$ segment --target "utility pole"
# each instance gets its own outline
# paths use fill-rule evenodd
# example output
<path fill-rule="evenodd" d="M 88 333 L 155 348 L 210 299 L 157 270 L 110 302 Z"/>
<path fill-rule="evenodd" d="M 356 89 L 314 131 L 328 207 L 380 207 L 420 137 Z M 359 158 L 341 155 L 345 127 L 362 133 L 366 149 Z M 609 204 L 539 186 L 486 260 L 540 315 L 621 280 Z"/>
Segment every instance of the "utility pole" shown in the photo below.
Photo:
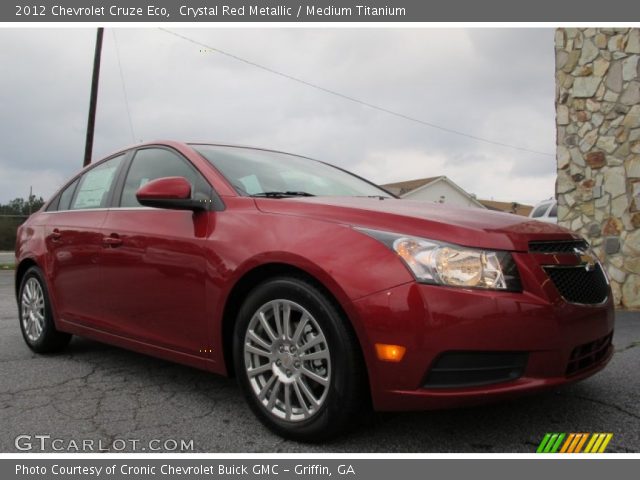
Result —
<path fill-rule="evenodd" d="M 103 33 L 104 28 L 98 28 L 97 31 L 92 78 L 91 91 L 89 111 L 86 136 L 85 151 L 83 166 L 88 166 L 91 162 L 95 124 L 96 109 L 97 103 L 99 79 Z"/>
<path fill-rule="evenodd" d="M 29 216 L 31 216 L 32 212 L 32 205 L 33 193 L 32 186 L 30 186 L 30 191 L 28 200 L 29 204 Z"/>

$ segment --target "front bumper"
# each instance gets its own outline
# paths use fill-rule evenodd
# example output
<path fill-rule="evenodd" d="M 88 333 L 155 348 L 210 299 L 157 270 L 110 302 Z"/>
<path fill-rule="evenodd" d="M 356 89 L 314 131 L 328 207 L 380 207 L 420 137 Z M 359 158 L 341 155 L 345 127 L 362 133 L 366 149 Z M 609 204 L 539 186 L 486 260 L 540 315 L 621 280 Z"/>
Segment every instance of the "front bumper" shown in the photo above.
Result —
<path fill-rule="evenodd" d="M 604 368 L 614 352 L 609 340 L 614 328 L 614 311 L 611 296 L 599 305 L 579 305 L 566 302 L 559 294 L 532 255 L 516 255 L 523 282 L 523 292 L 516 293 L 466 289 L 420 284 L 412 282 L 370 295 L 355 302 L 359 325 L 358 329 L 367 363 L 374 407 L 378 410 L 409 410 L 445 408 L 477 404 L 543 390 L 583 379 Z M 526 354 L 526 363 L 517 378 L 484 385 L 430 388 L 426 380 L 431 369 L 442 355 L 450 352 L 514 352 Z M 378 360 L 375 354 L 375 343 L 401 345 L 406 347 L 406 354 L 400 363 L 391 363 Z M 598 345 L 599 353 L 589 362 L 575 362 L 581 346 Z"/>

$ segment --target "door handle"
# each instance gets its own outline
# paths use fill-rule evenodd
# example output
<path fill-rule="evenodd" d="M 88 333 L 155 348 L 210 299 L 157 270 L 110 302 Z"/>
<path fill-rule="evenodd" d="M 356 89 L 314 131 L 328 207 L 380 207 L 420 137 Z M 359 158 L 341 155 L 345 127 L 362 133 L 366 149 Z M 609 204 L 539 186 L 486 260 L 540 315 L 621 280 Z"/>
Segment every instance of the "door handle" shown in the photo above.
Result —
<path fill-rule="evenodd" d="M 62 235 L 58 228 L 54 228 L 51 234 L 51 237 L 52 241 L 59 241 Z"/>
<path fill-rule="evenodd" d="M 122 243 L 122 239 L 116 234 L 114 233 L 109 236 L 105 237 L 103 237 L 103 244 L 104 246 L 109 248 L 110 247 L 112 248 L 120 246 Z"/>

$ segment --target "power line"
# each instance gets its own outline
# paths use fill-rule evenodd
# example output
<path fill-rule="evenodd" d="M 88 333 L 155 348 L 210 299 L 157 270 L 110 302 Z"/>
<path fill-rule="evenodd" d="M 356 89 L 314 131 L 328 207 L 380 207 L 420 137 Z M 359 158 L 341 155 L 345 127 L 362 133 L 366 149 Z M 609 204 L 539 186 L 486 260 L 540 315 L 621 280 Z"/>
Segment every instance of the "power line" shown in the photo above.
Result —
<path fill-rule="evenodd" d="M 291 75 L 281 72 L 238 56 L 215 47 L 210 46 L 198 41 L 173 31 L 160 27 L 159 29 L 193 44 L 202 47 L 256 68 L 324 92 L 384 113 L 435 129 L 477 141 L 498 146 L 546 156 L 554 156 L 553 154 L 493 140 L 442 126 L 385 108 L 336 91 L 321 86 Z"/>
<path fill-rule="evenodd" d="M 120 56 L 118 43 L 116 34 L 115 29 L 111 30 L 113 36 L 115 48 L 116 55 L 118 64 L 122 88 L 129 124 L 131 134 L 133 143 L 137 142 L 135 137 L 132 119 L 125 82 Z"/>

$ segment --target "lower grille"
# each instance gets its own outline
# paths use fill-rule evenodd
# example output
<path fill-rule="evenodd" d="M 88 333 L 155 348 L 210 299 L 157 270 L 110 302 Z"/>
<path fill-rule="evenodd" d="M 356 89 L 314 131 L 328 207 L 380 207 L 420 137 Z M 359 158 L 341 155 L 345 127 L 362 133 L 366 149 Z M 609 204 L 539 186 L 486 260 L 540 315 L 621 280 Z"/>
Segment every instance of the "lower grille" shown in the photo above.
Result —
<path fill-rule="evenodd" d="M 565 375 L 574 375 L 599 363 L 607 354 L 612 343 L 613 331 L 612 333 L 595 341 L 584 344 L 577 347 L 572 351 Z"/>
<path fill-rule="evenodd" d="M 589 271 L 583 266 L 557 267 L 546 267 L 545 270 L 553 282 L 560 295 L 567 301 L 571 303 L 590 304 L 598 304 L 603 302 L 607 299 L 609 292 L 609 287 L 604 273 L 599 264 L 596 264 L 593 270 Z"/>
<path fill-rule="evenodd" d="M 456 388 L 485 385 L 509 381 L 519 378 L 524 372 L 529 354 L 518 352 L 513 353 L 503 352 L 448 352 L 439 356 L 430 370 L 424 383 L 424 388 Z"/>

